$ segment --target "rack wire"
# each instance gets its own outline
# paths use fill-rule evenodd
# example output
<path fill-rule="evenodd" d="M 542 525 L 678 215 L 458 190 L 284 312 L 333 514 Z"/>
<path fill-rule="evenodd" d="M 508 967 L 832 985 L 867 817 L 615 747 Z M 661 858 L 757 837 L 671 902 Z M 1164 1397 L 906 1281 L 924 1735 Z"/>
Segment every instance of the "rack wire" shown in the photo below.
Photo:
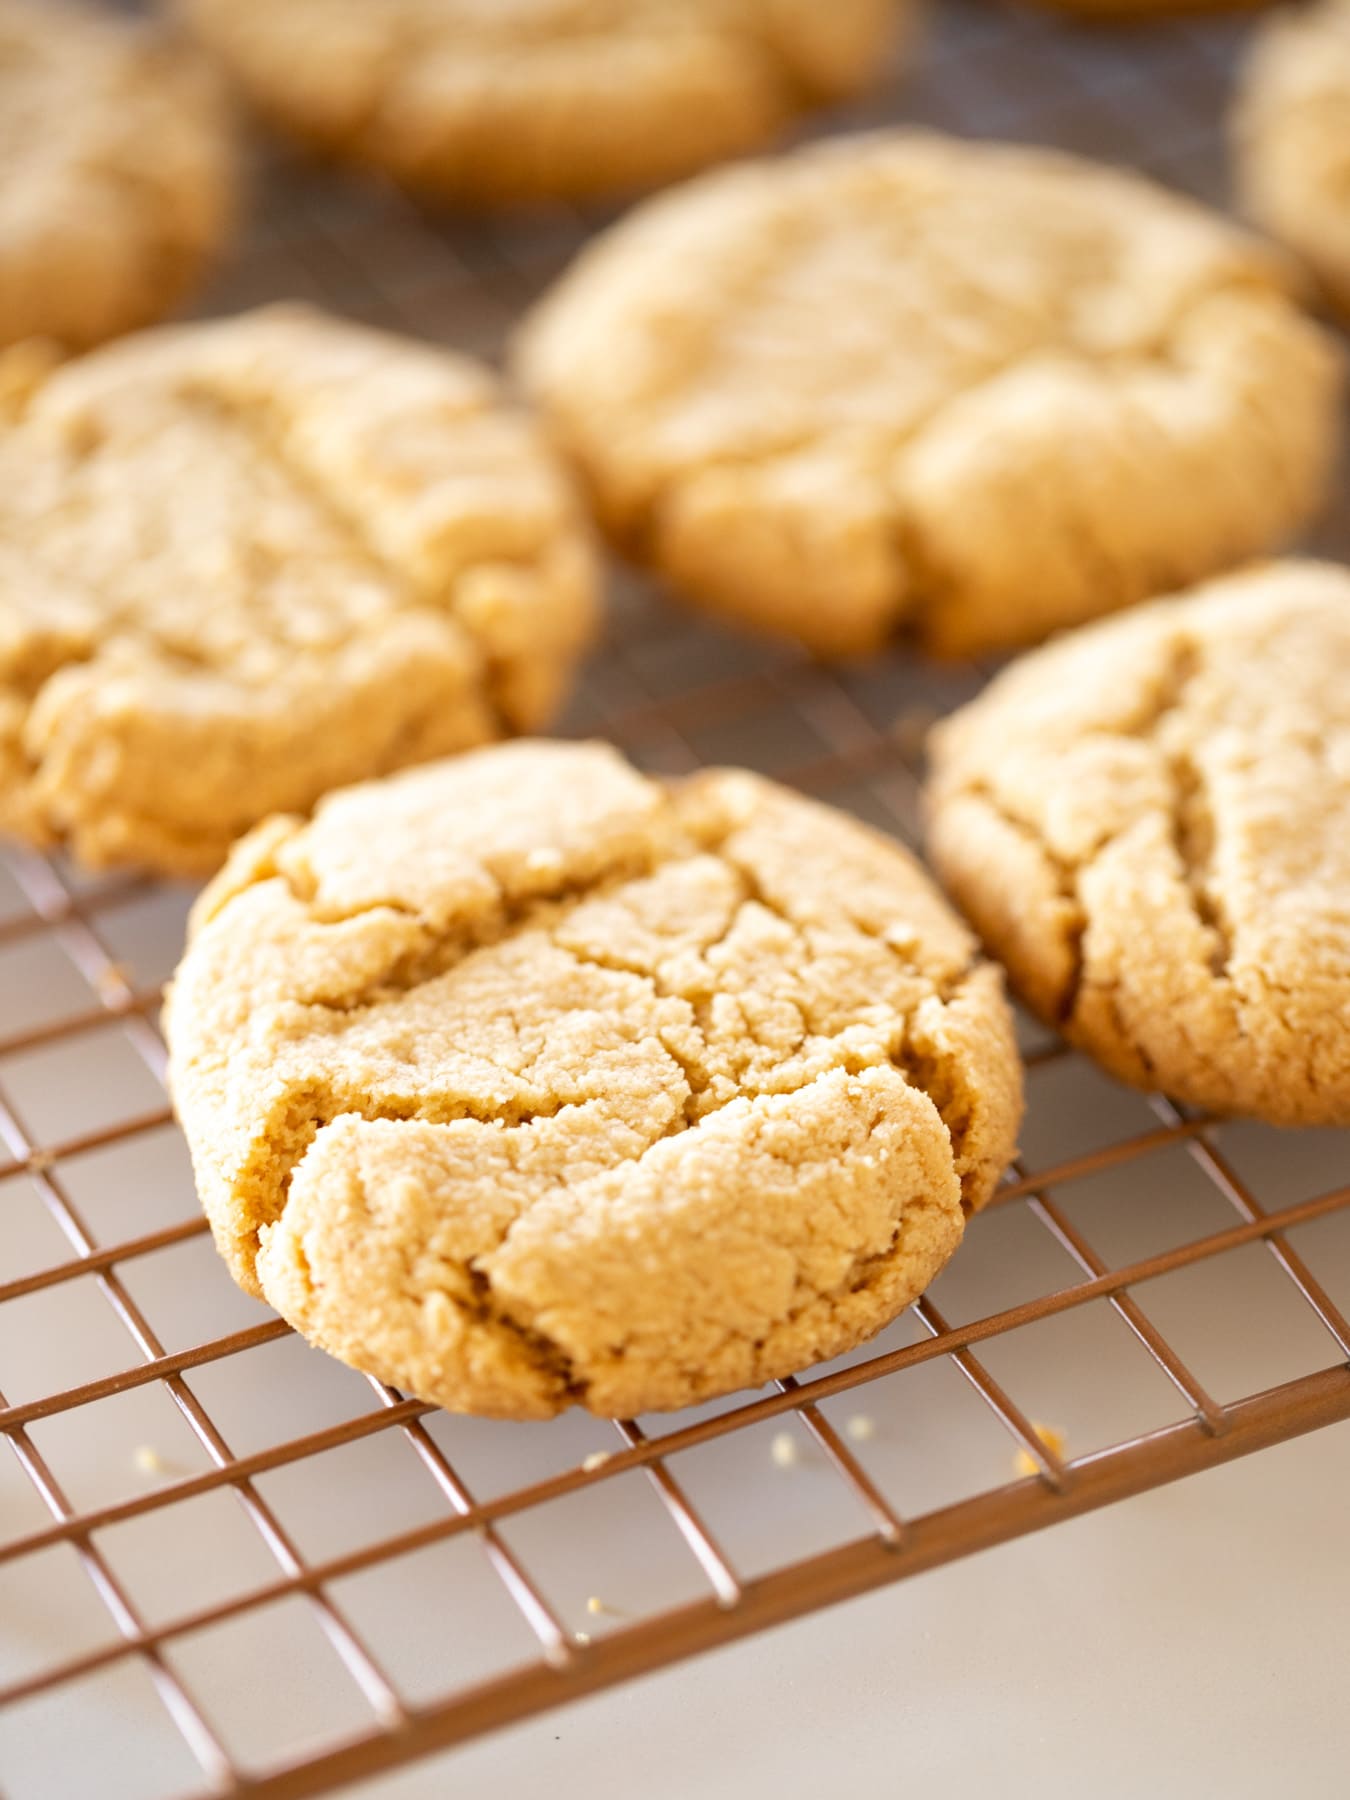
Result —
<path fill-rule="evenodd" d="M 62 1741 L 94 1731 L 136 1764 L 128 1792 L 297 1799 L 402 1763 L 834 1602 L 1350 1416 L 1350 1208 L 1345 1133 L 1281 1134 L 1207 1119 L 1113 1087 L 1056 1040 L 1022 1020 L 1031 1098 L 1022 1157 L 934 1290 L 870 1345 L 798 1379 L 669 1418 L 515 1426 L 452 1418 L 326 1360 L 234 1287 L 212 1255 L 163 1090 L 157 999 L 177 953 L 188 895 L 135 878 L 90 880 L 59 863 L 11 849 L 0 860 L 0 1661 L 0 1774 L 19 1800 L 62 1793 Z M 861 668 L 829 669 L 698 622 L 633 575 L 616 574 L 611 628 L 568 721 L 663 772 L 738 760 L 846 807 L 914 843 L 923 729 L 977 686 L 982 672 L 934 669 L 898 653 Z M 827 129 L 900 118 L 973 134 L 1040 140 L 1140 166 L 1212 202 L 1223 197 L 1220 115 L 1244 27 L 1221 22 L 1107 32 L 954 0 L 932 17 L 918 65 Z M 218 312 L 287 294 L 495 357 L 519 312 L 569 259 L 594 223 L 562 211 L 473 226 L 429 218 L 388 191 L 271 160 L 258 173 L 255 221 L 206 308 Z M 286 1645 L 285 1708 L 238 1704 L 239 1668 Z M 1325 524 L 1319 547 L 1350 553 L 1350 515 Z M 1067 1443 L 1035 1422 L 1057 1415 Z"/>

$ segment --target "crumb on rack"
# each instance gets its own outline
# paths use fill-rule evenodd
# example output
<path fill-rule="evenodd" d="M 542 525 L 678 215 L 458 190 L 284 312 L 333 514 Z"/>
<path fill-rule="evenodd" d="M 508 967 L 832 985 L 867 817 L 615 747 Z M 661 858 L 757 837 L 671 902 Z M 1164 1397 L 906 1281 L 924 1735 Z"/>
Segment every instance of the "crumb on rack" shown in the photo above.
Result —
<path fill-rule="evenodd" d="M 26 1166 L 30 1173 L 40 1175 L 51 1169 L 54 1165 L 56 1158 L 49 1150 L 35 1149 L 28 1155 Z"/>
<path fill-rule="evenodd" d="M 876 1436 L 876 1423 L 870 1416 L 863 1414 L 856 1414 L 849 1417 L 845 1427 L 847 1437 L 856 1442 L 868 1441 Z"/>
<path fill-rule="evenodd" d="M 798 1444 L 793 1434 L 788 1431 L 780 1431 L 773 1437 L 770 1447 L 771 1458 L 777 1467 L 786 1468 L 795 1465 L 800 1459 Z"/>
<path fill-rule="evenodd" d="M 120 962 L 110 962 L 96 975 L 94 984 L 99 995 L 105 1001 L 129 1001 L 132 985 L 132 970 L 127 964 Z"/>
<path fill-rule="evenodd" d="M 1066 1439 L 1064 1434 L 1056 1428 L 1038 1421 L 1031 1421 L 1032 1428 L 1047 1450 L 1056 1458 L 1062 1458 L 1066 1448 Z M 1014 1468 L 1019 1476 L 1030 1477 L 1041 1473 L 1041 1466 L 1027 1448 L 1019 1447 L 1014 1458 Z"/>
<path fill-rule="evenodd" d="M 586 1473 L 594 1473 L 607 1464 L 611 1459 L 612 1453 L 604 1450 L 598 1450 L 590 1453 L 584 1458 L 581 1464 L 582 1471 Z"/>
<path fill-rule="evenodd" d="M 133 1453 L 133 1461 L 136 1468 L 142 1474 L 153 1476 L 163 1476 L 180 1475 L 186 1472 L 181 1466 L 163 1457 L 160 1452 L 151 1445 L 144 1444 L 136 1447 Z"/>
<path fill-rule="evenodd" d="M 593 1616 L 625 1617 L 620 1609 L 614 1607 L 597 1595 L 592 1595 L 587 1598 L 586 1605 L 588 1613 Z"/>

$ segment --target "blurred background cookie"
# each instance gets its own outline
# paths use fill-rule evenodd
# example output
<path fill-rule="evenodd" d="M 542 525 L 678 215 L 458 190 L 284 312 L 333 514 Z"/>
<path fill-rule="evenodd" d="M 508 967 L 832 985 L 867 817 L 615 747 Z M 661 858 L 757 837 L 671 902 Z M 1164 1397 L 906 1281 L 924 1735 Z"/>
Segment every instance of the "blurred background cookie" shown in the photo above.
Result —
<path fill-rule="evenodd" d="M 1253 217 L 1305 259 L 1339 309 L 1350 315 L 1350 0 L 1321 0 L 1317 5 L 1281 13 L 1261 27 L 1244 72 L 1235 117 L 1235 145 L 1240 196 Z"/>
<path fill-rule="evenodd" d="M 240 830 L 271 810 L 307 808 L 327 787 L 542 724 L 564 692 L 596 614 L 591 549 L 567 483 L 528 421 L 505 406 L 493 376 L 469 359 L 294 308 L 142 334 L 61 367 L 30 394 L 16 423 L 0 432 L 0 825 L 40 844 L 65 843 L 89 863 L 135 862 L 186 875 L 212 869 Z"/>
<path fill-rule="evenodd" d="M 1282 262 L 1222 219 L 1139 178 L 1051 153 L 898 132 L 840 141 L 705 177 L 644 206 L 588 249 L 522 328 L 517 368 L 584 477 L 603 522 L 618 543 L 714 611 L 834 656 L 869 652 L 900 628 L 940 654 L 970 654 L 1021 643 L 1235 562 L 1280 541 L 1313 513 L 1325 493 L 1337 431 L 1341 362 L 1329 338 L 1295 308 Z"/>
<path fill-rule="evenodd" d="M 603 196 L 656 185 L 766 142 L 802 112 L 857 92 L 882 67 L 906 0 L 630 0 L 274 0 L 176 0 L 177 9 L 272 124 L 328 154 L 379 171 L 432 198 L 469 204 Z"/>
<path fill-rule="evenodd" d="M 1033 4 L 1046 11 L 1060 15 L 1070 22 L 1079 18 L 1111 25 L 1124 25 L 1133 21 L 1162 23 L 1172 19 L 1183 25 L 1189 19 L 1203 15 L 1240 14 L 1271 4 L 1273 0 L 1032 0 Z"/>
<path fill-rule="evenodd" d="M 1292 562 L 1265 566 L 1070 635 L 1011 666 L 979 698 L 936 729 L 930 800 L 929 852 L 944 881 L 1033 1009 L 1122 1080 L 1219 1113 L 1251 1114 L 1277 1124 L 1350 1124 L 1350 570 L 1331 564 Z"/>
<path fill-rule="evenodd" d="M 0 0 L 0 127 L 4 172 L 0 193 L 0 346 L 34 335 L 79 349 L 161 317 L 192 287 L 226 234 L 234 207 L 236 183 L 228 120 L 217 86 L 199 59 L 152 28 L 56 0 Z"/>

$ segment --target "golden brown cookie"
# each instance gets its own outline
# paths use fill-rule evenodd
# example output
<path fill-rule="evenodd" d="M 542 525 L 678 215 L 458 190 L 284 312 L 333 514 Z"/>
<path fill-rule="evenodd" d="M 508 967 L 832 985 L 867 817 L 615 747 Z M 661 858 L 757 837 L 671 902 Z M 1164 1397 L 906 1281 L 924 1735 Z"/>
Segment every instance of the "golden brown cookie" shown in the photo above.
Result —
<path fill-rule="evenodd" d="M 1281 12 L 1259 30 L 1243 75 L 1235 117 L 1235 145 L 1239 192 L 1252 216 L 1305 260 L 1339 308 L 1350 315 L 1350 0 L 1320 0 L 1320 4 Z"/>
<path fill-rule="evenodd" d="M 217 1242 L 237 1278 L 314 1341 L 355 1366 L 452 1409 L 538 1418 L 577 1403 L 611 1415 L 674 1407 L 782 1375 L 865 1340 L 918 1295 L 946 1261 L 1011 1155 L 1020 1109 L 1020 1071 L 999 977 L 908 853 L 850 819 L 751 775 L 721 770 L 670 784 L 643 778 L 608 747 L 531 741 L 500 746 L 329 796 L 310 823 L 273 818 L 244 840 L 199 903 L 168 1007 L 173 1091 Z"/>
<path fill-rule="evenodd" d="M 0 0 L 0 346 L 38 335 L 80 349 L 168 313 L 199 276 L 227 231 L 234 204 L 235 174 L 228 122 L 215 84 L 197 58 L 149 27 L 57 0 Z"/>
<path fill-rule="evenodd" d="M 1135 20 L 1146 23 L 1172 18 L 1179 21 L 1218 14 L 1241 14 L 1272 4 L 1275 0 L 1033 0 L 1033 4 L 1054 14 L 1121 25 Z"/>
<path fill-rule="evenodd" d="M 930 853 L 945 883 L 1031 1006 L 1123 1080 L 1217 1112 L 1251 1114 L 1278 1124 L 1350 1124 L 1350 571 L 1328 564 L 1292 562 L 1263 566 L 1071 635 L 1011 666 L 983 695 L 936 730 L 930 796 Z"/>
<path fill-rule="evenodd" d="M 1294 307 L 1282 263 L 1217 217 L 1136 177 L 1046 152 L 891 133 L 837 142 L 708 177 L 642 208 L 588 250 L 525 327 L 517 362 L 615 539 L 710 609 L 833 656 L 868 652 L 899 628 L 941 654 L 971 654 L 1039 638 L 1050 630 L 1139 600 L 1268 547 L 1303 522 L 1324 496 L 1337 429 L 1341 363 L 1330 341 Z"/>
<path fill-rule="evenodd" d="M 380 172 L 429 197 L 473 206 L 556 198 L 586 199 L 660 184 L 766 142 L 803 111 L 843 98 L 864 86 L 882 64 L 908 0 L 633 0 L 314 0 L 176 0 L 180 13 L 271 123 L 330 155 Z"/>
<path fill-rule="evenodd" d="M 565 691 L 596 614 L 593 557 L 569 487 L 530 422 L 506 406 L 493 376 L 465 358 L 297 309 L 272 309 L 217 323 L 158 329 L 43 374 L 24 356 L 10 424 L 0 424 L 0 826 L 41 845 L 66 844 L 88 864 L 137 863 L 175 873 L 209 872 L 241 831 L 273 809 L 303 810 L 331 786 L 542 724 Z"/>

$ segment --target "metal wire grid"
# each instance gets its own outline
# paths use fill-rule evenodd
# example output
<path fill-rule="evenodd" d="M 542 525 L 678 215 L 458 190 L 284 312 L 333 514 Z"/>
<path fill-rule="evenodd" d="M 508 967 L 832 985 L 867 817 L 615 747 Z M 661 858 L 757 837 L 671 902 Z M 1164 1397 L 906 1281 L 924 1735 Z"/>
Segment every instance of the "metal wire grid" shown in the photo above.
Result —
<path fill-rule="evenodd" d="M 1022 1216 L 1067 1259 L 1073 1278 L 1048 1286 L 1016 1264 L 1012 1298 L 952 1323 L 931 1294 L 870 1348 L 766 1392 L 659 1422 L 614 1421 L 611 1445 L 520 1481 L 512 1456 L 471 1486 L 452 1447 L 468 1427 L 373 1380 L 334 1423 L 306 1418 L 259 1448 L 236 1451 L 201 1389 L 209 1375 L 290 1336 L 274 1317 L 170 1347 L 137 1289 L 137 1270 L 204 1237 L 197 1213 L 149 1226 L 152 1209 L 106 1220 L 72 1178 L 82 1161 L 156 1141 L 171 1125 L 167 1105 L 123 1103 L 124 1081 L 102 1076 L 108 1032 L 159 1083 L 158 977 L 175 947 L 163 928 L 145 956 L 123 956 L 118 924 L 157 891 L 136 879 L 87 884 L 57 864 L 17 851 L 7 857 L 14 897 L 0 913 L 0 960 L 57 953 L 84 983 L 77 997 L 0 1028 L 0 1210 L 23 1182 L 58 1229 L 63 1245 L 0 1283 L 0 1323 L 28 1302 L 93 1286 L 125 1335 L 95 1377 L 67 1382 L 44 1373 L 53 1347 L 21 1329 L 23 1399 L 0 1398 L 0 1433 L 41 1506 L 42 1520 L 13 1530 L 0 1509 L 0 1578 L 59 1550 L 75 1557 L 110 1619 L 114 1635 L 76 1652 L 59 1642 L 0 1691 L 0 1721 L 57 1694 L 76 1710 L 91 1678 L 132 1663 L 144 1670 L 198 1767 L 194 1793 L 295 1798 L 374 1772 L 814 1608 L 1350 1415 L 1350 1326 L 1323 1283 L 1345 1273 L 1310 1268 L 1311 1226 L 1350 1218 L 1350 1185 L 1263 1199 L 1227 1131 L 1155 1097 L 1124 1129 L 1092 1119 L 1088 1143 L 1076 1142 L 1049 1074 L 1082 1066 L 1061 1044 L 1029 1030 L 1034 1155 L 1016 1165 L 953 1270 L 1002 1217 Z M 609 643 L 589 672 L 571 726 L 610 737 L 646 766 L 675 772 L 729 755 L 854 809 L 913 842 L 922 728 L 976 682 L 894 657 L 860 671 L 832 671 L 716 632 L 667 607 L 639 580 L 619 579 Z M 1212 199 L 1219 185 L 1216 122 L 1237 32 L 1226 24 L 1120 35 L 1066 31 L 1037 18 L 954 5 L 937 15 L 918 76 L 899 81 L 864 114 L 1050 141 L 1143 164 Z M 566 213 L 468 229 L 432 223 L 393 196 L 284 166 L 266 172 L 254 234 L 212 301 L 212 311 L 298 291 L 343 311 L 492 353 L 522 306 L 575 250 L 585 227 Z M 183 1666 L 186 1644 L 284 1602 L 306 1607 L 352 1684 L 344 1725 L 290 1758 L 240 1754 Z M 569 1499 L 594 1510 L 614 1484 L 640 1472 L 692 1559 L 702 1590 L 620 1621 L 589 1642 L 512 1538 L 515 1525 Z M 345 1603 L 352 1579 L 457 1540 L 479 1556 L 533 1649 L 482 1679 L 423 1674 L 415 1701 Z M 989 1365 L 988 1346 L 1099 1304 L 1110 1308 L 1169 1387 L 1171 1412 L 1146 1429 L 1089 1432 L 1090 1449 L 1063 1455 Z M 993 1465 L 949 1503 L 907 1509 L 830 1404 L 940 1364 L 955 1370 L 1033 1473 Z M 769 1424 L 795 1422 L 856 1509 L 853 1522 L 808 1555 L 780 1555 L 748 1573 L 693 1490 L 691 1452 L 725 1450 Z M 1148 1286 L 1195 1269 L 1224 1277 L 1258 1245 L 1316 1334 L 1296 1375 L 1218 1397 L 1155 1319 Z M 399 1443 L 433 1484 L 432 1515 L 319 1556 L 307 1550 L 266 1488 L 283 1473 L 364 1444 L 387 1461 Z M 148 1612 L 112 1548 L 118 1527 L 164 1523 L 194 1501 L 229 1494 L 267 1556 L 262 1576 L 192 1608 L 175 1601 Z M 71 1494 L 43 1431 L 150 1388 L 166 1394 L 199 1454 L 196 1473 L 155 1468 L 156 1484 L 113 1498 Z M 1226 1210 L 1224 1223 L 1118 1258 L 1095 1247 L 1070 1196 L 1108 1174 L 1171 1199 L 1181 1155 Z M 52 1110 L 32 1063 L 78 1049 L 96 1079 L 72 1104 L 96 1101 L 100 1123 L 75 1130 L 43 1124 Z M 1322 542 L 1350 548 L 1347 521 L 1336 521 Z M 765 1458 L 753 1481 L 776 1479 Z M 1106 1419 L 1106 1385 L 1092 1399 Z"/>

